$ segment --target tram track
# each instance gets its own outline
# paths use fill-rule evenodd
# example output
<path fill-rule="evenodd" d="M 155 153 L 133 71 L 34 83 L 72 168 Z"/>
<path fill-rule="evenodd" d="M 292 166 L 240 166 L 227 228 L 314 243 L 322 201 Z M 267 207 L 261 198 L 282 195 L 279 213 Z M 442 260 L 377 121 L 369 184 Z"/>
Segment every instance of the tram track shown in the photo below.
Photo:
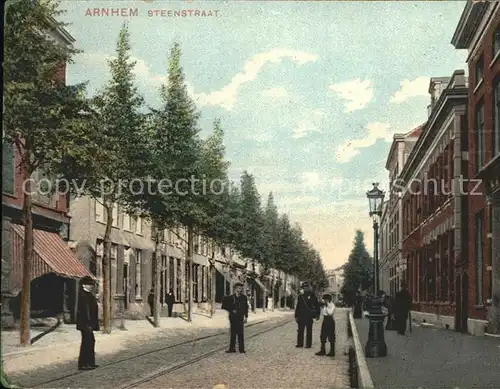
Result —
<path fill-rule="evenodd" d="M 227 337 L 228 333 L 227 329 L 216 333 L 182 341 L 177 343 L 168 345 L 143 352 L 101 364 L 98 369 L 89 371 L 75 371 L 67 374 L 59 375 L 56 377 L 35 382 L 31 382 L 27 385 L 19 383 L 20 386 L 27 387 L 68 387 L 69 381 L 72 384 L 78 382 L 77 386 L 81 387 L 80 380 L 88 382 L 93 382 L 93 377 L 92 373 L 97 373 L 101 375 L 106 375 L 106 370 L 110 376 L 113 377 L 113 369 L 120 370 L 120 364 L 125 369 L 134 365 L 135 360 L 144 363 L 144 359 L 148 358 L 152 361 L 162 360 L 162 354 L 169 353 L 175 354 L 177 348 L 185 353 L 184 348 L 199 346 L 204 342 L 214 341 L 219 337 Z M 154 373 L 157 377 L 164 375 L 205 358 L 227 347 L 227 345 L 223 346 L 218 346 L 210 351 L 186 360 L 180 363 L 174 363 Z M 289 319 L 278 319 L 278 325 L 274 325 L 266 329 L 255 334 L 250 334 L 247 339 L 257 336 L 263 333 L 279 327 L 289 322 Z M 274 322 L 277 320 L 261 320 L 256 322 L 248 324 L 245 328 L 252 328 L 267 323 Z M 135 381 L 129 381 L 123 384 L 123 388 L 127 388 L 136 386 L 142 383 L 140 378 L 135 385 Z M 148 381 L 155 378 L 148 375 L 144 382 Z"/>
<path fill-rule="evenodd" d="M 156 379 L 167 375 L 185 367 L 192 365 L 217 353 L 223 350 L 227 350 L 227 344 L 213 349 L 205 353 L 184 361 L 158 370 L 153 373 L 146 376 L 138 379 L 120 387 L 117 389 L 131 389 L 136 388 L 143 384 L 150 382 Z M 271 327 L 245 337 L 247 341 L 247 339 L 251 339 L 261 335 L 272 331 L 276 329 L 284 326 L 290 323 L 290 320 L 281 320 L 279 323 Z"/>

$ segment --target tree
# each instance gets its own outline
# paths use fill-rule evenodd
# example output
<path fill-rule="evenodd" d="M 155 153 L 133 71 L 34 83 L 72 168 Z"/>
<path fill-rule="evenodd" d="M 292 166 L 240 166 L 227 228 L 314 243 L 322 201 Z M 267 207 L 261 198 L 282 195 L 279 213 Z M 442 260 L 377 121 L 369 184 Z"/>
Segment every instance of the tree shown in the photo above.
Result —
<path fill-rule="evenodd" d="M 353 304 L 355 295 L 359 289 L 364 290 L 368 289 L 372 284 L 373 273 L 372 264 L 372 259 L 368 253 L 364 241 L 364 233 L 357 229 L 352 249 L 347 263 L 344 268 L 344 283 L 341 291 L 344 301 L 348 304 Z"/>
<path fill-rule="evenodd" d="M 275 266 L 277 259 L 279 244 L 279 216 L 277 207 L 275 203 L 273 195 L 271 191 L 268 196 L 267 202 L 264 213 L 264 255 L 267 259 L 266 263 L 268 268 L 269 267 Z M 271 286 L 272 294 L 272 301 L 275 302 L 275 292 L 274 281 Z M 265 307 L 265 300 L 262 306 Z"/>
<path fill-rule="evenodd" d="M 65 140 L 72 137 L 71 130 L 62 124 L 67 120 L 76 116 L 83 105 L 82 93 L 84 88 L 83 84 L 67 86 L 60 76 L 61 69 L 78 51 L 71 47 L 58 43 L 49 36 L 59 28 L 64 28 L 65 24 L 55 20 L 62 12 L 57 1 L 49 0 L 43 2 L 23 0 L 10 4 L 6 11 L 4 42 L 4 110 L 3 121 L 4 129 L 3 142 L 15 146 L 20 157 L 20 168 L 23 179 L 24 253 L 21 301 L 20 336 L 22 346 L 30 345 L 30 289 L 33 248 L 32 192 L 34 188 L 30 179 L 36 170 L 50 171 L 60 160 Z"/>
<path fill-rule="evenodd" d="M 127 25 L 123 24 L 119 34 L 116 50 L 116 57 L 108 62 L 111 78 L 102 90 L 90 100 L 90 107 L 81 118 L 68 122 L 66 126 L 79 136 L 69 139 L 62 166 L 57 170 L 64 172 L 65 177 L 71 179 L 80 190 L 79 194 L 91 195 L 96 201 L 102 202 L 106 215 L 104 241 L 104 250 L 102 262 L 103 288 L 103 312 L 104 332 L 109 334 L 111 330 L 111 297 L 109 281 L 110 280 L 111 232 L 113 221 L 113 208 L 119 205 L 125 209 L 129 208 L 130 196 L 135 172 L 139 171 L 147 162 L 147 138 L 144 132 L 144 116 L 141 111 L 145 102 L 134 84 L 134 69 L 136 62 L 130 59 L 131 44 Z"/>
<path fill-rule="evenodd" d="M 168 67 L 168 76 L 166 84 L 162 85 L 160 92 L 162 106 L 151 113 L 152 133 L 154 140 L 150 153 L 153 163 L 152 171 L 158 177 L 149 177 L 149 185 L 156 194 L 148 194 L 139 201 L 156 224 L 157 230 L 174 225 L 182 225 L 188 228 L 186 259 L 188 266 L 188 320 L 192 321 L 193 292 L 192 288 L 194 229 L 198 226 L 207 224 L 206 201 L 202 178 L 206 168 L 202 162 L 202 146 L 197 122 L 199 115 L 193 102 L 188 94 L 183 70 L 180 62 L 181 56 L 181 50 L 179 44 L 175 43 L 170 52 Z M 169 187 L 165 194 L 165 184 Z M 160 281 L 156 276 L 156 285 Z"/>

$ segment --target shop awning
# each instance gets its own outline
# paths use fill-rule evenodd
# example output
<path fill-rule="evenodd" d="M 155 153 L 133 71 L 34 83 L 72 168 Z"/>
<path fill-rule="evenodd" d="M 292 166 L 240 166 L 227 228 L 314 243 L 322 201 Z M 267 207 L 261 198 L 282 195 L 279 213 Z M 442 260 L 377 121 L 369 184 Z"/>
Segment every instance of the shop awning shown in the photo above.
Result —
<path fill-rule="evenodd" d="M 255 278 L 254 280 L 256 283 L 264 292 L 269 293 L 269 291 L 268 290 L 260 280 L 259 278 Z"/>
<path fill-rule="evenodd" d="M 240 282 L 240 280 L 236 277 L 237 276 L 230 271 L 229 270 L 229 265 L 227 264 L 222 263 L 218 261 L 215 261 L 215 267 L 217 271 L 223 275 L 227 282 L 232 283 Z M 226 271 L 225 267 L 226 265 L 227 269 Z"/>
<path fill-rule="evenodd" d="M 61 238 L 59 234 L 42 230 L 34 229 L 33 234 L 34 242 L 33 249 L 32 279 L 51 273 L 68 278 L 82 278 L 87 276 L 95 279 L 95 277 L 76 257 L 66 242 Z M 15 289 L 20 288 L 22 280 L 22 272 L 24 237 L 24 226 L 12 224 L 13 251 L 12 260 L 12 268 L 13 276 L 11 280 Z"/>

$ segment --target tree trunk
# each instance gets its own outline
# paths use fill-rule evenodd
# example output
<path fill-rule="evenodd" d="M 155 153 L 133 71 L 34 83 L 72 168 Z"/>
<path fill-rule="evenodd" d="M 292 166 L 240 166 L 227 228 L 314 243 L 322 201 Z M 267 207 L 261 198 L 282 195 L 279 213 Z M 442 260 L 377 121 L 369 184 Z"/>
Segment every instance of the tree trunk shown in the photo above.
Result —
<path fill-rule="evenodd" d="M 154 276 L 153 281 L 153 293 L 154 297 L 153 318 L 153 324 L 155 328 L 160 327 L 160 283 L 161 273 L 160 269 L 161 259 L 161 255 L 159 251 L 159 244 L 160 234 L 158 228 L 155 234 L 155 249 L 153 259 L 153 272 Z"/>
<path fill-rule="evenodd" d="M 266 306 L 267 294 L 265 289 L 263 289 L 262 292 L 262 308 L 263 312 L 266 312 Z M 265 282 L 266 281 L 262 280 L 263 281 L 262 283 L 265 287 Z"/>
<path fill-rule="evenodd" d="M 211 277 L 210 279 L 211 283 L 210 288 L 211 286 L 211 316 L 215 315 L 216 307 L 216 269 L 214 264 L 211 264 Z"/>
<path fill-rule="evenodd" d="M 272 292 L 271 290 L 272 302 L 272 306 L 271 308 L 273 312 L 275 309 L 275 280 L 274 275 L 271 280 L 271 284 Z"/>
<path fill-rule="evenodd" d="M 284 289 L 284 305 L 285 311 L 288 307 L 287 302 L 288 297 L 287 294 L 287 273 L 285 273 L 284 280 L 283 291 Z"/>
<path fill-rule="evenodd" d="M 194 235 L 193 226 L 188 226 L 188 244 L 187 250 L 188 276 L 188 311 L 187 318 L 188 322 L 192 322 L 193 300 L 193 253 Z"/>
<path fill-rule="evenodd" d="M 103 286 L 103 301 L 102 305 L 103 309 L 103 329 L 105 334 L 111 334 L 111 296 L 110 285 L 111 281 L 110 276 L 111 240 L 110 238 L 113 220 L 112 209 L 113 211 L 113 204 L 110 200 L 106 199 L 103 205 L 106 212 L 106 225 L 104 237 L 104 248 L 102 264 Z"/>
<path fill-rule="evenodd" d="M 280 310 L 282 307 L 282 291 L 283 283 L 281 279 L 281 277 L 278 281 L 279 285 L 278 290 L 278 301 L 277 306 Z"/>
<path fill-rule="evenodd" d="M 32 181 L 29 179 L 30 175 L 26 163 L 23 163 L 23 177 L 25 177 L 24 197 L 23 206 L 24 228 L 24 254 L 23 271 L 20 314 L 20 340 L 21 346 L 28 346 L 31 344 L 30 331 L 30 297 L 31 275 L 33 256 L 33 226 L 32 203 Z"/>

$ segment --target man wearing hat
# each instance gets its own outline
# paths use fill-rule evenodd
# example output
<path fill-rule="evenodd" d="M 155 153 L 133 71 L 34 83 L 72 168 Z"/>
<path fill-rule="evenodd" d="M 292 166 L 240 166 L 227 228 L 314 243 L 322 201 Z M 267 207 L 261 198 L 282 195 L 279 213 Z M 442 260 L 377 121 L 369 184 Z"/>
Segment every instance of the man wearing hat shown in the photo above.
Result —
<path fill-rule="evenodd" d="M 295 311 L 295 317 L 298 327 L 297 343 L 296 347 L 304 347 L 304 330 L 306 330 L 306 348 L 312 348 L 312 338 L 313 320 L 314 318 L 319 319 L 320 309 L 318 300 L 313 292 L 312 287 L 309 283 L 305 282 L 300 286 L 305 292 L 299 296 Z"/>
<path fill-rule="evenodd" d="M 78 362 L 78 366 L 79 370 L 91 370 L 98 367 L 95 362 L 95 340 L 93 332 L 99 330 L 98 306 L 97 301 L 93 293 L 95 281 L 89 277 L 85 277 L 81 279 L 80 284 L 81 285 L 78 297 L 78 305 L 76 318 L 77 328 L 81 333 L 81 344 Z"/>
<path fill-rule="evenodd" d="M 230 344 L 229 349 L 225 352 L 232 353 L 236 353 L 236 339 L 238 339 L 239 353 L 245 353 L 244 336 L 244 324 L 247 322 L 249 309 L 247 297 L 243 293 L 243 283 L 236 283 L 234 286 L 234 292 L 231 296 L 226 296 L 223 301 L 222 308 L 223 309 L 229 312 L 230 330 Z"/>

